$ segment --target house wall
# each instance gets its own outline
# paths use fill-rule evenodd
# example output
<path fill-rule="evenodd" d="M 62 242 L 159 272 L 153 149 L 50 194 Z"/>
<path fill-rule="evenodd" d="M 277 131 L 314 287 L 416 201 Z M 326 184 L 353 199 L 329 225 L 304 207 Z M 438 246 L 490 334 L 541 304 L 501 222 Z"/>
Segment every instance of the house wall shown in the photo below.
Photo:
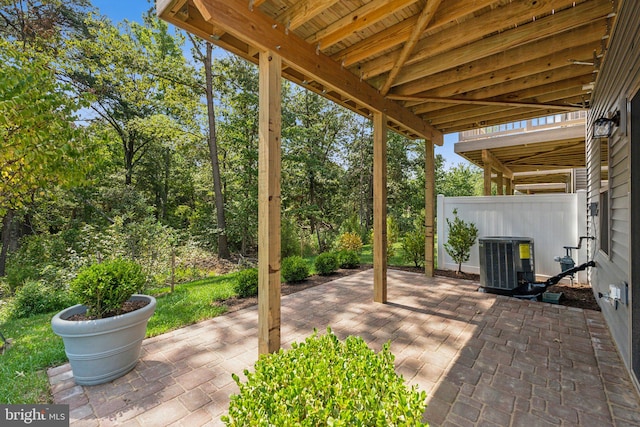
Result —
<path fill-rule="evenodd" d="M 446 252 L 444 245 L 448 238 L 447 218 L 454 219 L 453 210 L 457 208 L 458 216 L 465 221 L 474 223 L 479 231 L 479 237 L 502 236 L 531 237 L 534 241 L 534 259 L 536 275 L 543 277 L 553 276 L 561 272 L 559 263 L 553 260 L 555 256 L 565 256 L 564 246 L 577 246 L 580 236 L 586 236 L 586 191 L 580 191 L 572 194 L 552 194 L 509 196 L 457 197 L 445 197 L 439 194 L 437 202 L 438 268 L 456 270 L 457 265 Z M 464 272 L 479 273 L 479 250 L 477 242 L 471 249 L 471 256 L 468 262 L 464 263 L 462 268 Z M 573 250 L 572 256 L 577 265 L 587 261 L 586 243 L 580 251 Z M 584 284 L 587 279 L 586 273 L 580 272 L 576 279 Z"/>
<path fill-rule="evenodd" d="M 633 320 L 631 307 L 634 294 L 640 299 L 640 284 L 633 285 L 630 261 L 633 257 L 630 244 L 631 226 L 631 158 L 630 154 L 631 122 L 632 115 L 630 101 L 638 91 L 640 83 L 640 3 L 634 0 L 624 0 L 621 5 L 603 66 L 598 75 L 587 120 L 586 152 L 588 168 L 588 203 L 599 203 L 598 216 L 590 217 L 588 225 L 591 233 L 599 239 L 603 236 L 599 218 L 606 213 L 600 199 L 601 192 L 608 191 L 609 203 L 609 231 L 610 245 L 608 254 L 601 250 L 601 242 L 597 241 L 589 248 L 597 267 L 591 270 L 591 281 L 596 297 L 600 293 L 607 295 L 612 287 L 621 289 L 622 301 L 615 305 L 605 298 L 598 299 L 616 344 L 627 367 L 631 370 L 632 362 Z M 616 111 L 620 111 L 621 117 L 620 125 L 609 139 L 593 139 L 593 122 L 599 117 L 611 117 Z M 608 182 L 601 172 L 601 160 L 608 165 Z M 600 142 L 606 142 L 608 150 L 601 150 Z M 628 299 L 624 296 L 628 284 Z M 634 115 L 640 114 L 640 111 L 633 111 Z M 637 384 L 637 374 L 633 377 Z"/>

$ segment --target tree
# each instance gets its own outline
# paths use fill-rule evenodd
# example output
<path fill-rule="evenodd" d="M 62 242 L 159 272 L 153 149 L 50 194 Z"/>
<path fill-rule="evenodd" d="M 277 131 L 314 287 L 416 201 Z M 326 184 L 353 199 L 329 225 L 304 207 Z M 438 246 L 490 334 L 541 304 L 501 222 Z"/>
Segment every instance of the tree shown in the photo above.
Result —
<path fill-rule="evenodd" d="M 83 105 L 80 100 L 69 97 L 68 92 L 69 88 L 59 82 L 50 67 L 50 60 L 47 55 L 35 52 L 26 55 L 13 43 L 0 39 L 0 132 L 3 148 L 0 152 L 0 217 L 3 217 L 3 240 L 8 239 L 14 211 L 24 206 L 32 196 L 53 185 L 62 185 L 80 179 L 82 171 L 81 152 L 78 143 L 83 134 L 74 126 L 75 112 Z M 4 240 L 0 257 L 0 276 L 4 275 L 8 243 Z"/>
<path fill-rule="evenodd" d="M 205 52 L 202 51 L 201 43 L 197 41 L 194 37 L 190 35 L 190 39 L 194 47 L 195 56 L 203 63 L 205 74 L 205 85 L 204 89 L 206 98 L 207 112 L 208 135 L 207 140 L 209 151 L 209 157 L 211 165 L 216 207 L 218 244 L 218 256 L 226 259 L 230 258 L 230 254 L 228 246 L 227 238 L 224 197 L 222 187 L 218 154 L 218 145 L 216 129 L 216 121 L 214 104 L 213 71 L 213 45 L 209 42 L 205 42 Z"/>
<path fill-rule="evenodd" d="M 458 217 L 457 209 L 453 209 L 454 219 L 452 222 L 449 218 L 446 218 L 448 229 L 448 239 L 444 246 L 446 251 L 458 265 L 457 274 L 462 273 L 461 264 L 469 260 L 470 256 L 470 250 L 478 236 L 478 230 L 474 223 L 466 222 Z"/>

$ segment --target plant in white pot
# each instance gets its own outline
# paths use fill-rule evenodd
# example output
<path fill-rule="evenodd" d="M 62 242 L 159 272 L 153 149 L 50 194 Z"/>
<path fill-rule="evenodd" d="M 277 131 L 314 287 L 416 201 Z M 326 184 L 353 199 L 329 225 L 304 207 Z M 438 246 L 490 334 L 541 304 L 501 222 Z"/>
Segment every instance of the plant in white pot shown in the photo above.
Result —
<path fill-rule="evenodd" d="M 81 303 L 68 308 L 55 315 L 51 321 L 53 331 L 63 339 L 67 356 L 70 362 L 76 384 L 93 385 L 108 382 L 129 372 L 137 363 L 148 320 L 155 311 L 156 301 L 154 297 L 138 294 L 144 289 L 146 278 L 140 266 L 134 262 L 121 259 L 116 259 L 92 265 L 82 270 L 70 285 L 70 291 Z"/>

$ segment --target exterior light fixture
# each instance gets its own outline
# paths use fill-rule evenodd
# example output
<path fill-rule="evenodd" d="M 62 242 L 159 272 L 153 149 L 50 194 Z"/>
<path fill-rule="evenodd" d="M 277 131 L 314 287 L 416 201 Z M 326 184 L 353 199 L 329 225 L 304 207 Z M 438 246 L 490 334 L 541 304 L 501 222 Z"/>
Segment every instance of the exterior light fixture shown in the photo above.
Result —
<path fill-rule="evenodd" d="M 602 117 L 598 119 L 594 122 L 593 129 L 593 138 L 609 138 L 613 132 L 613 128 L 619 126 L 620 122 L 620 112 L 617 110 L 613 117 L 610 118 Z"/>

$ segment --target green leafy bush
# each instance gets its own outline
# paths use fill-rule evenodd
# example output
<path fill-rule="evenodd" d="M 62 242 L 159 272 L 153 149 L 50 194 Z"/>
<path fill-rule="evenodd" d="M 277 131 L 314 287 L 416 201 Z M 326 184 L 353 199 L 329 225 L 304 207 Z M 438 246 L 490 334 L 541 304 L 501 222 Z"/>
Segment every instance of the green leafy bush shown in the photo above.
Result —
<path fill-rule="evenodd" d="M 474 223 L 468 223 L 459 218 L 457 214 L 457 209 L 453 209 L 454 220 L 450 222 L 449 218 L 446 218 L 448 229 L 448 240 L 444 243 L 444 247 L 447 252 L 458 265 L 458 269 L 457 272 L 460 273 L 462 263 L 467 261 L 470 257 L 470 251 L 478 236 L 478 230 Z"/>
<path fill-rule="evenodd" d="M 239 272 L 236 277 L 236 281 L 234 285 L 234 290 L 238 296 L 242 298 L 254 296 L 258 294 L 258 268 L 249 268 Z"/>
<path fill-rule="evenodd" d="M 42 282 L 36 281 L 27 281 L 22 286 L 17 289 L 13 298 L 11 311 L 12 317 L 17 318 L 28 317 L 37 314 L 60 310 L 73 304 L 68 292 L 56 289 L 52 286 Z"/>
<path fill-rule="evenodd" d="M 362 250 L 363 244 L 361 237 L 357 233 L 353 232 L 345 232 L 339 236 L 337 243 L 337 249 L 340 251 L 352 251 L 359 252 Z"/>
<path fill-rule="evenodd" d="M 389 342 L 377 354 L 367 346 L 362 338 L 350 336 L 343 343 L 328 329 L 327 334 L 318 337 L 316 333 L 299 344 L 293 343 L 291 349 L 263 356 L 255 363 L 255 372 L 243 371 L 248 380 L 243 384 L 237 375 L 232 374 L 241 392 L 231 397 L 228 416 L 222 418 L 227 426 L 253 426 L 264 425 L 289 426 L 296 425 L 321 426 L 424 426 L 421 421 L 425 407 L 426 393 L 415 386 L 409 389 L 394 370 L 394 357 L 389 348 Z"/>
<path fill-rule="evenodd" d="M 332 273 L 336 271 L 339 267 L 339 262 L 337 257 L 335 253 L 325 252 L 317 256 L 315 260 L 315 268 L 317 273 L 321 275 L 327 275 Z"/>
<path fill-rule="evenodd" d="M 351 269 L 360 267 L 360 255 L 355 251 L 348 250 L 344 250 L 337 253 L 340 268 Z"/>
<path fill-rule="evenodd" d="M 424 265 L 425 255 L 425 239 L 424 228 L 419 228 L 407 233 L 402 240 L 402 247 L 401 245 L 403 259 L 414 263 L 415 267 L 420 267 Z"/>
<path fill-rule="evenodd" d="M 78 299 L 80 303 L 88 307 L 87 316 L 98 318 L 106 317 L 120 312 L 122 304 L 130 298 L 133 294 L 141 292 L 144 288 L 147 280 L 140 265 L 132 261 L 121 259 L 114 259 L 90 266 L 81 270 L 76 278 L 71 282 L 70 289 L 71 293 Z"/>
<path fill-rule="evenodd" d="M 284 281 L 288 283 L 299 282 L 305 279 L 309 276 L 309 266 L 306 260 L 299 256 L 291 256 L 283 259 L 281 267 L 282 277 Z"/>

